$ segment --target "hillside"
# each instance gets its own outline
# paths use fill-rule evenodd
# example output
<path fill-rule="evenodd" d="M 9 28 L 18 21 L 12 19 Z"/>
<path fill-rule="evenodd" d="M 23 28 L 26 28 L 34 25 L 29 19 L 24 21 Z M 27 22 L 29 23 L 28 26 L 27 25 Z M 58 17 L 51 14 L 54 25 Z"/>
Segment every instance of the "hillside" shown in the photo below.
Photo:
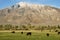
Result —
<path fill-rule="evenodd" d="M 0 24 L 18 24 L 18 25 L 22 24 L 26 24 L 39 25 L 58 25 L 59 24 L 60 26 L 60 9 L 50 6 L 37 4 L 33 4 L 22 2 L 18 3 L 16 5 L 12 5 L 11 7 L 8 7 L 4 9 L 0 10 Z"/>

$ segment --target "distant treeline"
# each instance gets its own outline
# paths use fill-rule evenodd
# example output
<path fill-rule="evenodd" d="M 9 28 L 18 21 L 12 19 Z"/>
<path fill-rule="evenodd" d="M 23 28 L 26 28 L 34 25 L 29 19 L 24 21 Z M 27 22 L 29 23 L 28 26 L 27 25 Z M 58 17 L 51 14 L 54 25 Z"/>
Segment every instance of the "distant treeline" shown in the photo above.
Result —
<path fill-rule="evenodd" d="M 30 24 L 28 25 L 19 25 L 21 26 L 17 25 L 5 24 L 7 25 L 0 25 L 0 30 L 42 30 L 40 31 L 47 30 L 51 30 L 49 31 L 53 30 L 60 29 L 60 25 L 54 26 L 49 26 L 51 25 L 45 26 L 41 25 L 43 26 L 39 25 L 41 26 L 35 26 Z"/>

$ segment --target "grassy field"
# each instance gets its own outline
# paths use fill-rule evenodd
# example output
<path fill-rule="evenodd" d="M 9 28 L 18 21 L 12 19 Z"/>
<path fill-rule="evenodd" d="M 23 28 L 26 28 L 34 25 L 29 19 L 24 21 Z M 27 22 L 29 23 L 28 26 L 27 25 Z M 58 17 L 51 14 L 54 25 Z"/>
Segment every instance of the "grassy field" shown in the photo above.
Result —
<path fill-rule="evenodd" d="M 46 35 L 47 32 L 32 32 L 32 35 L 30 36 L 25 35 L 28 33 L 26 32 L 25 31 L 22 35 L 20 32 L 13 33 L 9 32 L 0 32 L 0 40 L 60 40 L 60 35 L 59 35 L 55 32 L 49 32 L 50 36 L 49 37 L 47 36 Z"/>

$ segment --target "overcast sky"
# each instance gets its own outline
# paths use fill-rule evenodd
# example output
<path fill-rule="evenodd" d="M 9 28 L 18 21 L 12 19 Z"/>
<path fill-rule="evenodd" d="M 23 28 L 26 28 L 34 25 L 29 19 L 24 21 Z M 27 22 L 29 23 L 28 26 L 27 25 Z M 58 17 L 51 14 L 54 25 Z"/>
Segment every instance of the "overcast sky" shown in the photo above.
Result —
<path fill-rule="evenodd" d="M 0 0 L 0 9 L 7 8 L 5 7 L 11 6 L 19 2 L 25 2 L 37 4 L 41 4 L 54 6 L 60 8 L 60 0 Z"/>

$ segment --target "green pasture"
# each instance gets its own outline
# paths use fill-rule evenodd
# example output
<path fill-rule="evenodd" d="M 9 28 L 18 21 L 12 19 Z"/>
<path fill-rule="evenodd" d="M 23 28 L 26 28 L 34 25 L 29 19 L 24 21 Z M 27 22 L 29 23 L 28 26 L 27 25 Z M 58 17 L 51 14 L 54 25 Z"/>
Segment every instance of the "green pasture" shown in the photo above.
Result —
<path fill-rule="evenodd" d="M 27 36 L 26 34 L 28 33 L 26 32 L 25 31 L 22 35 L 21 32 L 12 33 L 10 32 L 0 32 L 0 40 L 60 40 L 60 35 L 59 35 L 55 32 L 49 32 L 48 31 L 49 35 L 50 36 L 46 36 L 46 34 L 47 32 L 33 32 L 32 33 L 31 37 L 30 35 Z"/>

